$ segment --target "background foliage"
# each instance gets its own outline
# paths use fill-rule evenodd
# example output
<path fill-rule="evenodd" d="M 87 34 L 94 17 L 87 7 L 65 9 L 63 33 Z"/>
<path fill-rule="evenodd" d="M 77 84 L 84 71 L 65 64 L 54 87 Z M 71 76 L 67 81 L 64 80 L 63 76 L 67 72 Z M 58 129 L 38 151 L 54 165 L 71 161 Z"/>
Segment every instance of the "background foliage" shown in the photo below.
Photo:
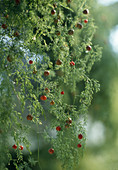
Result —
<path fill-rule="evenodd" d="M 24 148 L 23 152 L 17 150 L 16 154 L 21 160 L 18 166 L 22 169 L 21 163 L 23 158 L 25 162 L 23 166 L 27 168 L 33 167 L 39 169 L 37 162 L 37 156 L 40 169 L 57 169 L 61 169 L 60 162 L 55 160 L 57 156 L 47 154 L 51 144 L 54 148 L 59 158 L 65 161 L 69 160 L 67 163 L 67 167 L 73 164 L 70 160 L 70 149 L 72 151 L 70 138 L 75 138 L 79 132 L 84 133 L 83 147 L 86 135 L 85 133 L 86 117 L 87 108 L 91 104 L 94 82 L 96 85 L 96 89 L 99 89 L 95 80 L 87 77 L 89 72 L 91 73 L 90 77 L 94 78 L 100 81 L 101 87 L 101 91 L 95 96 L 89 112 L 93 122 L 100 120 L 104 125 L 106 130 L 104 135 L 106 140 L 103 145 L 96 147 L 90 143 L 86 152 L 85 163 L 84 158 L 79 167 L 81 169 L 86 169 L 90 167 L 96 169 L 107 169 L 109 165 L 106 160 L 104 164 L 96 164 L 96 158 L 99 162 L 99 155 L 109 160 L 111 157 L 106 158 L 107 149 L 111 155 L 117 144 L 117 139 L 116 106 L 114 103 L 114 92 L 116 88 L 117 62 L 111 50 L 108 40 L 109 31 L 117 22 L 114 17 L 117 12 L 117 6 L 107 7 L 96 6 L 93 1 L 87 1 L 84 7 L 91 6 L 90 10 L 88 26 L 82 22 L 86 17 L 82 13 L 81 5 L 83 5 L 83 1 L 73 1 L 71 5 L 64 2 L 64 8 L 61 2 L 57 3 L 56 15 L 52 16 L 50 12 L 53 8 L 53 1 L 21 1 L 20 5 L 14 4 L 14 1 L 6 1 L 1 2 L 2 7 L 1 16 L 1 25 L 4 23 L 8 25 L 7 30 L 1 29 L 1 39 L 0 44 L 1 48 L 0 52 L 1 56 L 0 69 L 2 84 L 1 82 L 0 109 L 1 119 L 0 124 L 1 134 L 1 158 L 0 164 L 2 168 L 12 156 L 8 151 L 13 152 L 12 157 L 15 158 L 14 163 L 17 162 L 12 146 L 15 140 L 17 145 L 23 144 L 28 149 L 32 150 L 33 158 L 29 157 L 29 164 L 27 159 L 28 155 Z M 67 117 L 71 115 L 72 121 L 84 116 L 84 127 L 82 124 L 83 122 L 73 121 L 72 128 L 59 134 L 55 137 L 56 131 L 54 130 L 57 124 L 64 127 Z M 95 44 L 100 44 L 103 48 L 103 57 L 101 61 L 93 66 L 94 62 L 98 60 L 101 55 L 101 49 Z M 93 48 L 90 53 L 85 53 L 86 45 L 91 44 Z M 83 29 L 79 30 L 74 25 L 79 21 L 84 25 Z M 26 117 L 29 112 L 33 115 L 32 123 L 27 121 Z M 47 102 L 41 101 L 40 96 L 45 93 L 48 98 Z M 75 31 L 73 36 L 68 35 L 68 30 L 73 27 Z M 55 63 L 58 58 L 62 60 L 63 64 L 58 67 Z M 110 167 L 117 166 L 115 162 L 115 153 L 112 161 L 110 163 Z M 50 77 L 43 76 L 45 70 L 50 70 Z M 82 151 L 79 155 L 75 156 L 76 158 L 75 166 L 82 155 Z M 76 61 L 74 69 L 69 64 L 71 60 Z M 55 25 L 54 21 L 54 20 L 61 16 L 59 23 Z M 98 27 L 96 34 L 92 37 L 95 30 L 95 22 Z M 54 100 L 56 104 L 50 107 L 50 100 Z M 8 54 L 12 57 L 12 62 L 7 61 Z M 29 59 L 33 59 L 33 65 L 28 65 Z M 46 94 L 45 87 L 49 88 L 51 93 Z M 65 93 L 65 96 L 59 95 L 63 89 Z M 57 36 L 56 31 L 60 31 L 62 36 Z M 36 74 L 32 74 L 34 70 L 38 70 Z M 15 37 L 17 30 L 20 35 Z M 114 13 L 109 12 L 113 7 Z M 9 18 L 4 17 L 9 13 Z M 74 140 L 76 146 L 78 141 Z M 63 153 L 59 152 L 61 147 Z M 74 107 L 69 107 L 74 103 Z M 37 154 L 37 145 L 38 147 L 38 157 Z M 9 170 L 11 166 L 7 165 Z M 46 140 L 41 137 L 45 136 Z M 34 122 L 38 125 L 34 126 Z M 66 141 L 66 145 L 62 145 Z M 62 136 L 65 138 L 62 141 Z M 89 155 L 92 151 L 92 156 Z M 94 16 L 94 23 L 92 18 Z M 13 161 L 10 162 L 12 166 Z M 44 130 L 47 125 L 46 131 Z M 31 141 L 31 147 L 29 144 Z M 79 110 L 78 112 L 75 108 Z M 22 159 L 22 154 L 24 154 Z"/>

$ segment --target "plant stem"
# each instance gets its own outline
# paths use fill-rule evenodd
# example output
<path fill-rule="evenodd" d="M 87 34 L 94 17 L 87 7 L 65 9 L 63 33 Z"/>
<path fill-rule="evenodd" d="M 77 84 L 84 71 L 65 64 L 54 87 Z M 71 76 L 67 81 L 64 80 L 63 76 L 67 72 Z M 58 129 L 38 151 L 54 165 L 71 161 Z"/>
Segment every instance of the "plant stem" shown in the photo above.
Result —
<path fill-rule="evenodd" d="M 38 163 L 40 170 L 42 170 L 40 163 L 39 152 L 39 132 L 37 132 L 37 136 L 38 148 L 38 156 L 37 154 L 38 158 Z M 37 125 L 37 130 L 38 128 L 38 123 Z"/>

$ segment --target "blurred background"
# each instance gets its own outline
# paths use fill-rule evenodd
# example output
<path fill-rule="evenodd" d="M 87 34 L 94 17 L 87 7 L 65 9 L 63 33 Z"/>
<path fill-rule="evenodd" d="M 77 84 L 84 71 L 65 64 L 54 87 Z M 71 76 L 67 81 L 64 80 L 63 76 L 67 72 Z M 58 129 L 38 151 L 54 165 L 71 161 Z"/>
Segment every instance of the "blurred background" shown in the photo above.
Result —
<path fill-rule="evenodd" d="M 101 90 L 95 95 L 91 106 L 89 110 L 87 130 L 87 144 L 85 153 L 83 158 L 80 162 L 80 166 L 76 169 L 83 170 L 118 170 L 118 17 L 117 19 L 118 13 L 118 0 L 98 0 L 93 6 L 94 11 L 93 12 L 94 19 L 97 26 L 98 27 L 95 35 L 93 41 L 94 44 L 98 44 L 103 47 L 103 53 L 102 58 L 100 62 L 95 64 L 90 74 L 99 81 L 101 86 Z"/>
<path fill-rule="evenodd" d="M 88 121 L 86 128 L 87 132 L 86 150 L 82 159 L 78 167 L 73 170 L 118 170 L 118 102 L 118 43 L 118 0 L 99 0 L 96 2 L 95 0 L 92 4 L 91 12 L 94 17 L 95 23 L 97 25 L 97 29 L 93 39 L 93 44 L 99 44 L 99 46 L 103 47 L 103 52 L 102 50 L 103 55 L 101 61 L 95 64 L 91 72 L 91 76 L 99 81 L 101 86 L 101 91 L 94 95 L 91 107 L 89 108 Z M 61 170 L 61 163 L 55 159 L 55 155 L 48 155 L 48 150 L 51 146 L 42 139 L 43 128 L 45 124 L 40 126 L 37 130 L 39 137 L 37 141 L 36 126 L 32 127 L 30 132 L 32 136 L 28 137 L 31 142 L 31 150 L 34 156 L 34 160 L 37 160 L 37 147 L 39 144 L 39 151 L 40 165 L 42 168 L 36 165 L 32 170 Z M 26 155 L 23 159 L 27 160 L 27 153 L 24 148 L 24 152 Z M 55 131 L 52 132 L 52 134 L 55 135 Z M 14 169 L 9 167 L 9 169 Z"/>
<path fill-rule="evenodd" d="M 98 44 L 103 47 L 103 53 L 102 58 L 100 62 L 95 64 L 90 74 L 99 81 L 101 86 L 101 90 L 95 95 L 91 106 L 89 110 L 87 130 L 87 144 L 85 153 L 83 158 L 80 162 L 80 166 L 76 169 L 83 170 L 118 170 L 118 17 L 117 19 L 118 13 L 118 0 L 98 0 L 98 2 L 93 5 L 93 10 L 94 8 L 93 14 L 97 27 L 98 27 L 95 35 L 93 41 L 94 44 Z"/>

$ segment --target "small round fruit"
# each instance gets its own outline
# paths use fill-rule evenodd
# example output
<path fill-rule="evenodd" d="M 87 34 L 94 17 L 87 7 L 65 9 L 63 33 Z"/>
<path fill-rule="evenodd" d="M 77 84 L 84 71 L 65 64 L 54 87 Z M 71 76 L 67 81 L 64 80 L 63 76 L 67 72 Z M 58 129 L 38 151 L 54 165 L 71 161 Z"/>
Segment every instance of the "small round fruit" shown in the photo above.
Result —
<path fill-rule="evenodd" d="M 80 133 L 78 136 L 79 139 L 82 139 L 83 137 L 82 133 L 81 135 Z"/>
<path fill-rule="evenodd" d="M 15 0 L 15 1 L 17 5 L 20 4 L 20 0 Z"/>
<path fill-rule="evenodd" d="M 76 146 L 79 148 L 81 148 L 82 145 L 80 143 Z"/>
<path fill-rule="evenodd" d="M 59 21 L 59 19 L 55 19 L 54 22 L 56 25 Z"/>
<path fill-rule="evenodd" d="M 53 9 L 52 11 L 51 9 L 51 13 L 53 16 L 56 12 L 57 11 Z"/>
<path fill-rule="evenodd" d="M 19 32 L 17 30 L 15 33 L 14 31 L 14 36 L 17 37 L 19 36 Z"/>
<path fill-rule="evenodd" d="M 46 93 L 49 93 L 51 91 L 47 88 L 45 88 Z"/>
<path fill-rule="evenodd" d="M 84 23 L 88 23 L 88 19 L 86 19 L 85 18 Z"/>
<path fill-rule="evenodd" d="M 70 118 L 68 118 L 69 124 L 73 123 L 72 122 L 72 119 Z"/>
<path fill-rule="evenodd" d="M 48 150 L 49 154 L 53 154 L 54 153 L 54 149 L 52 148 L 51 148 Z"/>
<path fill-rule="evenodd" d="M 8 13 L 7 15 L 4 16 L 7 20 L 9 17 Z"/>
<path fill-rule="evenodd" d="M 14 144 L 12 147 L 13 149 L 17 149 L 17 145 Z"/>
<path fill-rule="evenodd" d="M 29 64 L 33 64 L 33 61 L 31 60 L 29 60 Z"/>
<path fill-rule="evenodd" d="M 87 51 L 90 51 L 92 48 L 89 44 L 86 48 Z"/>
<path fill-rule="evenodd" d="M 59 126 L 57 126 L 56 129 L 57 131 L 61 131 L 61 127 Z"/>
<path fill-rule="evenodd" d="M 21 145 L 20 144 L 19 150 L 23 150 L 23 146 Z"/>
<path fill-rule="evenodd" d="M 61 94 L 64 95 L 64 91 L 61 91 Z"/>
<path fill-rule="evenodd" d="M 62 63 L 62 62 L 59 58 L 56 62 L 57 65 L 61 65 Z"/>
<path fill-rule="evenodd" d="M 32 120 L 33 118 L 34 117 L 30 114 L 27 115 L 27 120 Z"/>
<path fill-rule="evenodd" d="M 44 74 L 44 76 L 49 76 L 50 72 L 49 71 L 45 71 Z"/>
<path fill-rule="evenodd" d="M 12 62 L 12 59 L 8 54 L 7 59 L 9 62 Z"/>
<path fill-rule="evenodd" d="M 67 118 L 69 119 L 65 122 L 70 125 L 72 123 L 72 119 L 71 118 Z"/>
<path fill-rule="evenodd" d="M 73 35 L 74 33 L 74 29 L 70 29 L 68 32 L 69 35 Z"/>
<path fill-rule="evenodd" d="M 75 64 L 75 62 L 71 61 L 70 64 L 72 66 L 76 65 Z"/>
<path fill-rule="evenodd" d="M 2 28 L 5 29 L 7 29 L 7 25 L 6 24 L 2 24 Z"/>
<path fill-rule="evenodd" d="M 67 0 L 67 3 L 70 3 L 71 1 L 72 0 Z"/>
<path fill-rule="evenodd" d="M 89 14 L 89 10 L 87 9 L 86 8 L 83 12 L 83 14 Z"/>
<path fill-rule="evenodd" d="M 60 31 L 56 31 L 56 35 L 58 36 L 61 35 Z"/>
<path fill-rule="evenodd" d="M 76 27 L 80 29 L 84 28 L 83 27 L 83 26 L 80 22 L 76 24 Z"/>
<path fill-rule="evenodd" d="M 48 98 L 44 95 L 43 95 L 39 98 L 44 101 Z"/>
<path fill-rule="evenodd" d="M 54 105 L 56 103 L 52 100 L 50 103 L 50 105 Z"/>

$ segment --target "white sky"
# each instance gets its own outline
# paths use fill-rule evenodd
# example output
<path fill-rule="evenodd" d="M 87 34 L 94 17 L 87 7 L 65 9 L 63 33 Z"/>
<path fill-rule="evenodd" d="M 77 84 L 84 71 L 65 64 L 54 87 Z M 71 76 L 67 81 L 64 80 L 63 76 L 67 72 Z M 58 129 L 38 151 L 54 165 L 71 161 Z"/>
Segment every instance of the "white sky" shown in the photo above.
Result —
<path fill-rule="evenodd" d="M 118 2 L 118 0 L 98 0 L 99 3 L 105 6 L 111 5 L 112 4 L 116 2 Z"/>
<path fill-rule="evenodd" d="M 87 128 L 86 126 L 87 134 L 87 145 L 90 146 L 99 146 L 103 144 L 104 144 L 105 140 L 105 127 L 101 121 L 93 121 L 91 117 L 89 116 L 88 115 Z"/>
<path fill-rule="evenodd" d="M 114 52 L 117 53 L 118 53 L 118 25 L 116 26 L 111 30 L 109 38 L 109 41 L 111 45 Z M 116 3 L 114 2 L 118 2 L 118 0 L 98 0 L 99 3 L 105 6 L 106 6 Z"/>
<path fill-rule="evenodd" d="M 110 33 L 109 40 L 110 43 L 114 52 L 118 53 L 118 25 L 116 25 L 111 31 Z"/>

